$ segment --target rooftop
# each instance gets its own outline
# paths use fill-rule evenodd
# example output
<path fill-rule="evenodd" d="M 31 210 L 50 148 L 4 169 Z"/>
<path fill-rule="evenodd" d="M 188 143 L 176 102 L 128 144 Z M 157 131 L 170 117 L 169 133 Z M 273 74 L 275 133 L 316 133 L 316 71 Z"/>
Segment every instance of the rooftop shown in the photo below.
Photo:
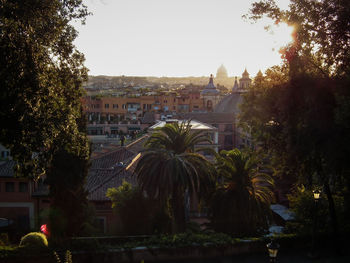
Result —
<path fill-rule="evenodd" d="M 217 128 L 209 124 L 204 123 L 197 120 L 192 120 L 194 119 L 190 120 L 191 129 L 194 130 L 213 130 L 213 131 L 217 130 Z M 166 124 L 171 123 L 177 122 L 184 123 L 185 123 L 189 120 L 168 119 L 164 121 L 160 121 L 149 128 L 149 130 L 155 130 L 153 129 L 164 127 Z"/>

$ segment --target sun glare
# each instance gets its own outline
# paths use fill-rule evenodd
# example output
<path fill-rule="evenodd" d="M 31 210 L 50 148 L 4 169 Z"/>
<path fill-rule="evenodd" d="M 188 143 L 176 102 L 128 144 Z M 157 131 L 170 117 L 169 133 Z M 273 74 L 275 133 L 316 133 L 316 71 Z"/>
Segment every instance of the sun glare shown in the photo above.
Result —
<path fill-rule="evenodd" d="M 292 26 L 290 26 L 284 23 L 281 23 L 271 28 L 271 33 L 273 36 L 273 41 L 274 45 L 273 46 L 273 50 L 279 50 L 290 43 L 294 40 L 293 37 L 294 27 Z"/>

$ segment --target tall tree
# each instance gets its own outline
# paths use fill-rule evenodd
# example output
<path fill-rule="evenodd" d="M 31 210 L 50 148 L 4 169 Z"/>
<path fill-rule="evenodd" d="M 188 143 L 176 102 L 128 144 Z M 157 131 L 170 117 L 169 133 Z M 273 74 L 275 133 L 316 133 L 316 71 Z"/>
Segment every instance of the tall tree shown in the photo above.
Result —
<path fill-rule="evenodd" d="M 281 50 L 285 70 L 283 74 L 285 80 L 278 82 L 271 81 L 268 74 L 264 81 L 255 86 L 246 97 L 242 107 L 244 112 L 241 121 L 247 126 L 261 136 L 258 138 L 280 164 L 284 176 L 292 174 L 300 181 L 306 183 L 310 186 L 316 183 L 323 185 L 328 200 L 333 229 L 336 237 L 338 228 L 332 193 L 341 189 L 336 187 L 343 179 L 349 187 L 349 170 L 345 168 L 347 163 L 342 156 L 347 156 L 349 152 L 349 144 L 345 145 L 349 140 L 349 135 L 345 134 L 347 129 L 344 123 L 349 120 L 348 106 L 350 99 L 349 89 L 344 88 L 349 84 L 350 64 L 350 55 L 348 51 L 350 44 L 350 2 L 343 0 L 318 1 L 304 0 L 291 0 L 288 10 L 281 10 L 273 0 L 254 2 L 250 11 L 250 18 L 254 20 L 259 19 L 266 15 L 276 23 L 284 22 L 294 27 L 294 41 Z M 254 110 L 247 109 L 254 100 Z M 257 116 L 252 117 L 253 111 L 260 112 Z M 348 190 L 345 195 L 349 196 Z"/>
<path fill-rule="evenodd" d="M 36 177 L 45 173 L 52 157 L 58 146 L 55 142 L 62 133 L 72 136 L 82 136 L 76 121 L 80 115 L 80 97 L 82 93 L 81 84 L 87 77 L 87 69 L 83 66 L 84 56 L 76 50 L 73 42 L 77 35 L 77 33 L 70 21 L 84 19 L 88 13 L 81 0 L 64 1 L 60 0 L 25 0 L 20 2 L 12 0 L 1 0 L 0 6 L 0 84 L 2 91 L 0 95 L 0 120 L 3 124 L 0 130 L 0 142 L 11 150 L 11 154 L 18 163 L 17 171 L 23 175 Z"/>
<path fill-rule="evenodd" d="M 212 184 L 212 165 L 205 157 L 195 152 L 195 145 L 201 142 L 210 142 L 209 138 L 201 132 L 192 132 L 190 122 L 183 122 L 180 124 L 176 123 L 168 124 L 153 133 L 145 145 L 148 147 L 142 154 L 141 158 L 137 164 L 136 171 L 141 189 L 147 192 L 150 197 L 159 199 L 165 204 L 169 199 L 171 206 L 172 212 L 174 219 L 174 232 L 181 232 L 185 230 L 185 192 L 200 194 L 204 192 L 206 188 Z"/>
<path fill-rule="evenodd" d="M 38 178 L 46 173 L 48 179 L 53 206 L 63 211 L 68 218 L 66 234 L 71 236 L 78 231 L 81 223 L 80 214 L 75 218 L 71 216 L 73 210 L 78 210 L 86 200 L 86 194 L 83 187 L 89 160 L 89 145 L 85 130 L 85 123 L 81 108 L 80 98 L 83 93 L 81 85 L 87 78 L 87 70 L 83 65 L 84 57 L 74 46 L 73 42 L 78 33 L 70 23 L 75 20 L 79 20 L 83 22 L 88 13 L 81 0 L 25 0 L 21 1 L 9 0 L 0 0 L 0 84 L 2 91 L 0 95 L 0 121 L 2 125 L 0 131 L 0 142 L 11 150 L 11 154 L 17 162 L 17 173 L 23 176 Z"/>

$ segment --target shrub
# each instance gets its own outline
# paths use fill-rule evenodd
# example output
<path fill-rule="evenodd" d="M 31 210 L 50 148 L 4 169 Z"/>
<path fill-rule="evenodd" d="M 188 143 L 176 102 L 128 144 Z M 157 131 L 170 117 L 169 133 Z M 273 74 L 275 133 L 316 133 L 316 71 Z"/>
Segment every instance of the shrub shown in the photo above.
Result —
<path fill-rule="evenodd" d="M 9 245 L 9 241 L 8 234 L 6 233 L 1 233 L 0 236 L 0 246 L 5 246 Z"/>
<path fill-rule="evenodd" d="M 48 246 L 48 242 L 45 235 L 39 232 L 31 232 L 21 238 L 20 245 L 18 246 L 22 247 L 39 248 L 44 248 Z"/>
<path fill-rule="evenodd" d="M 117 188 L 111 188 L 107 190 L 106 196 L 112 200 L 112 206 L 116 212 L 120 217 L 123 228 L 123 234 L 128 235 L 150 234 L 156 232 L 167 232 L 168 227 L 170 224 L 170 219 L 168 215 L 157 201 L 147 198 L 140 189 L 131 185 L 131 184 L 124 181 L 122 185 Z"/>
<path fill-rule="evenodd" d="M 325 195 L 321 195 L 321 197 L 316 206 L 316 204 L 314 200 L 312 191 L 301 188 L 296 190 L 292 195 L 288 195 L 289 202 L 291 210 L 295 213 L 295 220 L 287 223 L 286 228 L 286 233 L 297 233 L 301 235 L 311 235 L 314 227 L 315 220 L 317 220 L 317 233 L 331 233 L 331 221 L 329 213 L 328 205 L 328 201 Z M 334 194 L 333 197 L 338 220 L 343 231 L 347 231 L 349 225 L 346 221 L 344 217 L 344 198 L 340 195 Z"/>

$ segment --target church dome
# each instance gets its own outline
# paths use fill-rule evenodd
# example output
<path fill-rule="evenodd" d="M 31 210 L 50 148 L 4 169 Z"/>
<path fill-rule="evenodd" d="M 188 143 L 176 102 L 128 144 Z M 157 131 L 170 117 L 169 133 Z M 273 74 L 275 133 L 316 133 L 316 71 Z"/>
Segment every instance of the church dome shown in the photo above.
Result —
<path fill-rule="evenodd" d="M 219 79 L 221 79 L 228 78 L 228 74 L 226 69 L 223 64 L 218 68 L 216 75 L 216 78 Z"/>

